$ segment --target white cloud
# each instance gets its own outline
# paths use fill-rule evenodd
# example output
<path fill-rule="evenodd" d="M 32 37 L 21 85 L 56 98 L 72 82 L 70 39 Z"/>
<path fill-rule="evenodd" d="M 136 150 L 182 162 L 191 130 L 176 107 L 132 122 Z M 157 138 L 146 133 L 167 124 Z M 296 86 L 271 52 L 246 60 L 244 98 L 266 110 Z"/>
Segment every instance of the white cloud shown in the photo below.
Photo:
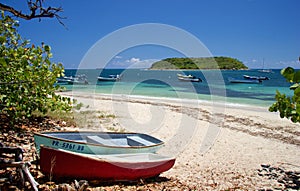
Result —
<path fill-rule="evenodd" d="M 132 57 L 132 58 L 125 61 L 126 65 L 131 68 L 148 68 L 155 62 L 160 60 L 157 59 L 148 59 L 142 60 L 139 58 Z"/>
<path fill-rule="evenodd" d="M 143 60 L 139 58 L 133 57 L 129 59 L 125 60 L 120 59 L 123 57 L 120 57 L 120 58 L 109 63 L 108 69 L 109 68 L 138 68 L 142 69 L 146 68 L 150 68 L 153 63 L 159 61 L 159 59 L 145 59 Z"/>
<path fill-rule="evenodd" d="M 127 60 L 125 61 L 132 64 L 139 63 L 142 61 L 138 58 L 133 58 L 135 57 L 131 58 L 130 60 Z"/>

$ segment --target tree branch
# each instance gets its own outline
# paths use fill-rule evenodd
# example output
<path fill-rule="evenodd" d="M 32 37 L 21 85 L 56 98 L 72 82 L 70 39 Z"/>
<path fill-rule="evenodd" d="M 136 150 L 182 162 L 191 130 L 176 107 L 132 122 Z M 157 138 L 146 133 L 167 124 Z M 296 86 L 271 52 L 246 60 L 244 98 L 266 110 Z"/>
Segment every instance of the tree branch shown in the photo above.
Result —
<path fill-rule="evenodd" d="M 0 3 L 0 9 L 4 11 L 7 11 L 11 13 L 17 17 L 27 20 L 29 20 L 37 18 L 39 19 L 44 18 L 52 18 L 56 17 L 61 24 L 64 25 L 61 20 L 66 18 L 60 16 L 59 13 L 63 11 L 62 7 L 52 7 L 50 6 L 46 8 L 43 7 L 43 1 L 45 0 L 35 0 L 35 2 L 32 1 L 34 0 L 27 0 L 28 7 L 30 10 L 30 14 L 23 14 L 21 10 L 17 10 L 13 7 Z"/>

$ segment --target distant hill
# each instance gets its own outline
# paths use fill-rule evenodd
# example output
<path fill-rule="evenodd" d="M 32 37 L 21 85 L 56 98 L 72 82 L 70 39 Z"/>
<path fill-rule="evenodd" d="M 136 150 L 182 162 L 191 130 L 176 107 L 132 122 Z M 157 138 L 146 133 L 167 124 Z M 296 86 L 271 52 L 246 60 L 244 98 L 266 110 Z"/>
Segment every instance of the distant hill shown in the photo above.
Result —
<path fill-rule="evenodd" d="M 240 61 L 236 59 L 228 57 L 208 57 L 204 58 L 167 58 L 157 62 L 153 63 L 150 69 L 156 70 L 171 69 L 215 69 L 234 70 L 241 70 L 248 69 L 248 67 L 246 66 Z"/>

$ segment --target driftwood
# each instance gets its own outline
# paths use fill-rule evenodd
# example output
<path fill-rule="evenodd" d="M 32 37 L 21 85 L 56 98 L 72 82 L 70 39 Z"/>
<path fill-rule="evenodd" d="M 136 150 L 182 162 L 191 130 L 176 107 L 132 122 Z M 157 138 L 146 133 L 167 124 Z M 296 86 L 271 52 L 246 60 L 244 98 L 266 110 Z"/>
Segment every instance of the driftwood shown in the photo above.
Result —
<path fill-rule="evenodd" d="M 20 180 L 23 186 L 25 185 L 25 181 L 24 174 L 26 177 L 31 185 L 33 190 L 38 191 L 37 185 L 38 186 L 39 185 L 31 174 L 28 168 L 31 165 L 30 162 L 23 162 L 23 155 L 24 151 L 22 148 L 14 147 L 4 147 L 1 143 L 0 145 L 0 169 L 12 167 L 15 167 L 17 172 L 19 173 L 21 180 Z M 14 161 L 8 160 L 4 158 L 1 158 L 5 155 L 3 154 L 14 154 Z"/>

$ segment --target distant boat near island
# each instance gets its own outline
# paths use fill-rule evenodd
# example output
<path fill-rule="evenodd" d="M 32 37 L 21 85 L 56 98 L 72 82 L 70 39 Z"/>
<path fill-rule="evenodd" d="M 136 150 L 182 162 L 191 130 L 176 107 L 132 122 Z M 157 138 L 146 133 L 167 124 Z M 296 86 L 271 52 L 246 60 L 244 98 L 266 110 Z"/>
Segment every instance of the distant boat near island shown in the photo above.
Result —
<path fill-rule="evenodd" d="M 255 84 L 259 84 L 263 81 L 262 80 L 256 79 L 242 79 L 229 77 L 228 80 L 230 83 L 242 83 Z"/>
<path fill-rule="evenodd" d="M 177 74 L 178 80 L 182 81 L 191 82 L 202 82 L 202 79 L 200 78 L 198 78 L 192 75 L 187 75 L 179 74 L 180 73 Z"/>
<path fill-rule="evenodd" d="M 258 70 L 258 72 L 265 73 L 272 73 L 274 72 L 270 69 L 264 69 L 265 65 L 264 58 L 263 60 L 263 64 L 262 69 Z"/>
<path fill-rule="evenodd" d="M 258 70 L 258 72 L 265 73 L 272 73 L 274 72 L 270 69 L 261 69 L 263 70 Z"/>
<path fill-rule="evenodd" d="M 228 81 L 231 83 L 244 83 L 257 84 L 261 83 L 265 80 L 269 80 L 270 78 L 266 76 L 257 76 L 243 75 L 243 78 L 238 78 L 228 77 Z"/>
<path fill-rule="evenodd" d="M 84 74 L 78 74 L 80 75 L 70 76 L 66 76 L 58 78 L 57 79 L 57 83 L 64 84 L 71 84 L 69 85 L 78 84 L 88 84 L 87 76 Z"/>
<path fill-rule="evenodd" d="M 100 76 L 97 78 L 99 82 L 100 81 L 117 81 L 121 80 L 121 75 L 117 74 L 118 75 L 110 75 L 107 77 Z"/>
<path fill-rule="evenodd" d="M 264 76 L 254 76 L 244 75 L 242 76 L 246 79 L 251 79 L 254 80 L 252 79 L 261 80 L 268 80 L 271 78 Z"/>

